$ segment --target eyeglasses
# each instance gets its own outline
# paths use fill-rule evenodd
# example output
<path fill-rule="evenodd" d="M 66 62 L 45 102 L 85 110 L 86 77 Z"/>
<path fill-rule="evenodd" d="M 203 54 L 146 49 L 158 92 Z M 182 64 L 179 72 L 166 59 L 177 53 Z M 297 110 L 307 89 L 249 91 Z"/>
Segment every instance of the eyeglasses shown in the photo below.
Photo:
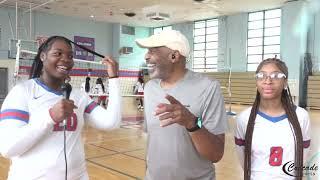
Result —
<path fill-rule="evenodd" d="M 280 72 L 275 72 L 271 73 L 268 75 L 269 74 L 262 72 L 257 73 L 255 76 L 257 81 L 258 79 L 258 81 L 267 80 L 269 76 L 270 80 L 279 80 L 283 78 L 285 79 L 286 77 L 286 75 Z"/>

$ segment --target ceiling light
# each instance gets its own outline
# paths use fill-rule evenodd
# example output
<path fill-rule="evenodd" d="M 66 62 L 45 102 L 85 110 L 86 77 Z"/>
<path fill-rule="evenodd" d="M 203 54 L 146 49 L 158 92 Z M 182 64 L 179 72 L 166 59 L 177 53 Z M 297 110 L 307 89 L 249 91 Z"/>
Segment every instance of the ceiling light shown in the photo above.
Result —
<path fill-rule="evenodd" d="M 136 15 L 136 13 L 132 12 L 127 12 L 123 14 L 126 15 L 128 17 L 132 17 Z"/>
<path fill-rule="evenodd" d="M 164 20 L 168 20 L 170 17 L 170 15 L 165 13 L 155 12 L 151 12 L 153 13 L 149 13 L 145 16 L 151 20 L 160 21 Z"/>

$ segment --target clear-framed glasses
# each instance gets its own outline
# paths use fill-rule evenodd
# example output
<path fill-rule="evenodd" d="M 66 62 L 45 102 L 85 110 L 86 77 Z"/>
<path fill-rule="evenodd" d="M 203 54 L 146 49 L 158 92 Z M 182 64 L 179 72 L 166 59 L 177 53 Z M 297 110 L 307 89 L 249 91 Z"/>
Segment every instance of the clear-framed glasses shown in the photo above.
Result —
<path fill-rule="evenodd" d="M 270 79 L 271 80 L 276 80 L 285 79 L 286 77 L 287 76 L 283 73 L 279 72 L 273 72 L 269 74 L 262 72 L 260 72 L 255 75 L 257 81 L 267 80 L 268 76 Z"/>

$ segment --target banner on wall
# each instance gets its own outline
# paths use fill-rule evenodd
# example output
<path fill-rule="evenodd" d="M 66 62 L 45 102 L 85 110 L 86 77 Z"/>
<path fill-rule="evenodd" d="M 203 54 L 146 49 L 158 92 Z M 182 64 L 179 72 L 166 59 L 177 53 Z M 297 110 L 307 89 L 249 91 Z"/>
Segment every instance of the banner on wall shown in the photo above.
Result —
<path fill-rule="evenodd" d="M 83 46 L 89 49 L 94 51 L 95 49 L 95 39 L 93 38 L 77 36 L 74 36 L 74 41 L 75 43 Z M 74 58 L 77 59 L 92 61 L 94 61 L 94 55 L 84 50 L 77 46 L 74 46 Z"/>

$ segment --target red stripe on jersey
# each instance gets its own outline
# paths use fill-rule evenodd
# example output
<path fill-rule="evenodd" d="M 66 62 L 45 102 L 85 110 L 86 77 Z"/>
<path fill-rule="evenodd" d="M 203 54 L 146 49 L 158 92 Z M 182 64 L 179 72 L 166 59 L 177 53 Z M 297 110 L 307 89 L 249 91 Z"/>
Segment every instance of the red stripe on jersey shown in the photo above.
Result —
<path fill-rule="evenodd" d="M 29 113 L 25 111 L 14 109 L 5 109 L 7 110 L 3 110 L 0 114 L 0 121 L 7 119 L 12 119 L 24 121 L 24 122 L 28 123 L 29 119 Z"/>
<path fill-rule="evenodd" d="M 305 148 L 309 148 L 310 146 L 310 144 L 311 140 L 306 140 L 308 141 L 303 141 L 303 147 Z"/>
<path fill-rule="evenodd" d="M 235 137 L 235 144 L 239 146 L 244 146 L 245 144 L 245 140 L 241 139 L 239 139 Z"/>
<path fill-rule="evenodd" d="M 97 106 L 96 102 L 92 101 L 85 109 L 85 113 L 91 113 L 93 109 L 97 107 L 98 105 Z"/>

